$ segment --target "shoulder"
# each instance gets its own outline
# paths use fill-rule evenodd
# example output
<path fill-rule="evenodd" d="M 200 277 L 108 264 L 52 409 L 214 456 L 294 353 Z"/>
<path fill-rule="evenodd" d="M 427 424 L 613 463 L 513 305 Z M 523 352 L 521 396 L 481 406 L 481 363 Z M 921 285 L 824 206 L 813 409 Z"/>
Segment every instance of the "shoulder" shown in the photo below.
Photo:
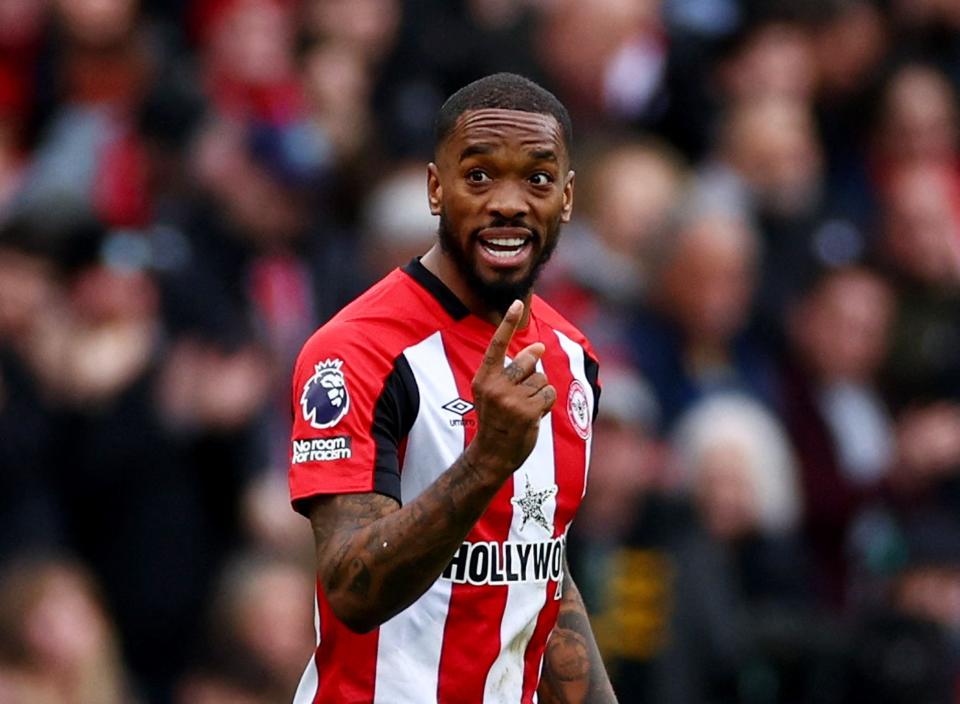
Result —
<path fill-rule="evenodd" d="M 576 327 L 539 296 L 533 295 L 531 310 L 539 322 L 548 326 L 568 339 L 582 347 L 586 355 L 596 363 L 598 359 L 597 355 L 587 337 Z"/>
<path fill-rule="evenodd" d="M 330 320 L 313 333 L 304 344 L 298 359 L 297 367 L 331 355 L 369 361 L 383 360 L 391 363 L 405 349 L 451 323 L 440 308 L 403 270 L 397 268 L 341 310 Z"/>

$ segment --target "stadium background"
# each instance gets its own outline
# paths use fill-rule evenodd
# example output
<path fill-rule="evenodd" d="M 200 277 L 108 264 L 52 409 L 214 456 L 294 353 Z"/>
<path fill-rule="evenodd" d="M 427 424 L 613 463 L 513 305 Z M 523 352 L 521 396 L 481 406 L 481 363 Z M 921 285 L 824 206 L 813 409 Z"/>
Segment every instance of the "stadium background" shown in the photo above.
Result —
<path fill-rule="evenodd" d="M 257 704 L 288 701 L 312 646 L 312 557 L 308 524 L 289 510 L 285 485 L 291 361 L 308 333 L 379 275 L 427 248 L 435 228 L 424 199 L 424 162 L 431 158 L 431 118 L 445 95 L 472 79 L 500 69 L 521 72 L 549 86 L 570 107 L 575 123 L 576 215 L 541 285 L 542 294 L 590 335 L 601 354 L 604 396 L 595 434 L 591 490 L 570 540 L 571 559 L 622 703 L 960 702 L 960 191 L 957 90 L 960 79 L 960 3 L 950 0 L 149 0 L 0 0 L 0 702 Z"/>

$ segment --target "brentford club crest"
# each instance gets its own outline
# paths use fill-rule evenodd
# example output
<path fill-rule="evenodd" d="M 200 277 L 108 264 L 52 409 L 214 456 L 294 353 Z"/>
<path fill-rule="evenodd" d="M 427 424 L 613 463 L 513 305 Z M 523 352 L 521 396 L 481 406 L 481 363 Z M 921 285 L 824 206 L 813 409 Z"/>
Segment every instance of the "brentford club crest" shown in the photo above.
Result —
<path fill-rule="evenodd" d="M 581 383 L 577 380 L 573 380 L 570 385 L 568 393 L 567 406 L 567 410 L 568 416 L 575 430 L 580 437 L 585 440 L 590 436 L 591 428 L 591 422 L 589 404 L 585 389 Z"/>

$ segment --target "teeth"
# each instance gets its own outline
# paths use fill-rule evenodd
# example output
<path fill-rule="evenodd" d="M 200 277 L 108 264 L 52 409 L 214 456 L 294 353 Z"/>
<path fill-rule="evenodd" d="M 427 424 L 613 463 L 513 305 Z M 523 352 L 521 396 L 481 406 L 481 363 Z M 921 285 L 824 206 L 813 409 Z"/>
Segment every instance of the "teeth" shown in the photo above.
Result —
<path fill-rule="evenodd" d="M 526 241 L 521 238 L 504 238 L 500 239 L 492 239 L 480 242 L 486 252 L 497 258 L 508 258 L 516 255 L 525 245 Z"/>

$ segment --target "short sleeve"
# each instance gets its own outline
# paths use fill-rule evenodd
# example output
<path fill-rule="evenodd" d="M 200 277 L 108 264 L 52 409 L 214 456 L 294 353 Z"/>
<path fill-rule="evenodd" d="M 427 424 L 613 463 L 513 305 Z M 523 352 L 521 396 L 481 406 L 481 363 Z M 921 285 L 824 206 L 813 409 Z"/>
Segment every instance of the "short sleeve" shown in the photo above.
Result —
<path fill-rule="evenodd" d="M 392 357 L 370 341 L 370 337 L 348 325 L 341 325 L 331 329 L 323 328 L 308 341 L 297 360 L 292 384 L 292 408 L 293 416 L 289 476 L 291 499 L 295 509 L 302 510 L 302 501 L 316 495 L 347 493 L 379 492 L 400 501 L 399 450 L 415 415 L 418 402 L 413 378 L 403 356 Z"/>

